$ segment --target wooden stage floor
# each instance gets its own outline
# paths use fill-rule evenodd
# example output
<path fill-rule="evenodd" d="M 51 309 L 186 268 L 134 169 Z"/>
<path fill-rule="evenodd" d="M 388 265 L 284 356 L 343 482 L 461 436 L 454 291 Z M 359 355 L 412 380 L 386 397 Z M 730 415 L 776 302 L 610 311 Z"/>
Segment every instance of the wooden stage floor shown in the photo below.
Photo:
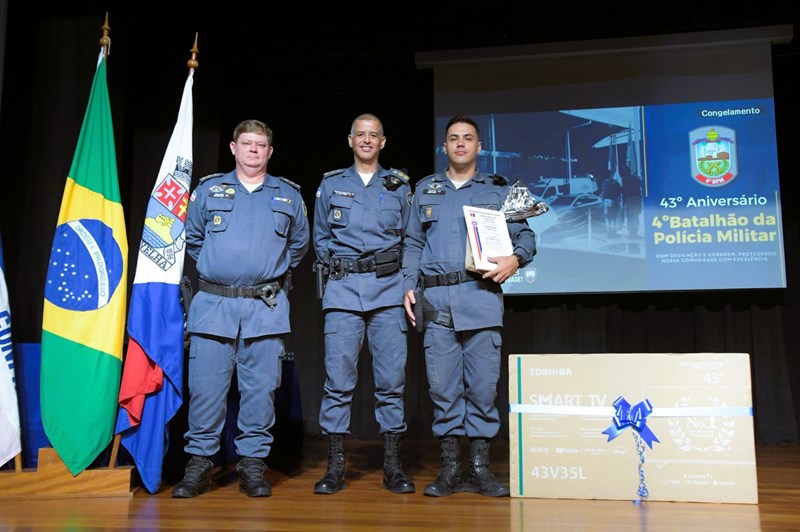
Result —
<path fill-rule="evenodd" d="M 313 495 L 313 485 L 323 475 L 327 458 L 324 440 L 307 440 L 295 460 L 279 461 L 281 457 L 272 456 L 266 477 L 273 486 L 273 497 L 253 500 L 238 492 L 235 472 L 231 465 L 214 470 L 214 490 L 193 499 L 171 499 L 171 485 L 164 485 L 154 496 L 139 488 L 129 498 L 108 498 L 0 500 L 0 531 L 63 530 L 200 530 L 361 531 L 381 529 L 397 531 L 443 530 L 582 531 L 710 531 L 800 531 L 800 446 L 757 446 L 759 504 L 731 504 L 549 499 L 515 498 L 492 498 L 466 492 L 443 498 L 424 497 L 421 489 L 435 477 L 439 467 L 439 448 L 435 440 L 403 441 L 402 454 L 406 472 L 414 479 L 418 492 L 399 496 L 381 488 L 382 443 L 378 440 L 347 440 L 347 488 L 336 495 Z M 497 441 L 492 446 L 492 468 L 501 480 L 508 482 L 508 441 Z"/>

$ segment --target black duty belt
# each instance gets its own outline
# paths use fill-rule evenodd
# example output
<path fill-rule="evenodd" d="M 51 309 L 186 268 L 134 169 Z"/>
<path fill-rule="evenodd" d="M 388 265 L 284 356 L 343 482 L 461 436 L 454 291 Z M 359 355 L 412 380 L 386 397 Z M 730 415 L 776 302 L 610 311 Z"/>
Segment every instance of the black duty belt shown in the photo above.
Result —
<path fill-rule="evenodd" d="M 478 280 L 474 275 L 464 271 L 460 271 L 456 272 L 449 272 L 444 274 L 432 275 L 427 275 L 423 276 L 422 284 L 425 289 L 440 286 L 451 286 L 466 282 Z"/>
<path fill-rule="evenodd" d="M 393 274 L 400 269 L 400 257 L 398 251 L 389 251 L 385 252 L 377 252 L 362 258 L 335 257 L 331 259 L 329 267 L 329 278 L 336 280 L 344 278 L 349 273 L 365 273 L 376 272 L 377 277 L 382 277 Z"/>
<path fill-rule="evenodd" d="M 365 258 L 357 259 L 341 259 L 348 271 L 352 273 L 369 273 L 375 271 L 377 264 L 374 255 Z"/>
<path fill-rule="evenodd" d="M 277 280 L 250 286 L 229 286 L 216 284 L 200 279 L 199 282 L 199 290 L 216 295 L 233 298 L 261 298 L 263 301 L 273 311 L 277 303 L 277 293 L 282 287 L 281 282 Z"/>

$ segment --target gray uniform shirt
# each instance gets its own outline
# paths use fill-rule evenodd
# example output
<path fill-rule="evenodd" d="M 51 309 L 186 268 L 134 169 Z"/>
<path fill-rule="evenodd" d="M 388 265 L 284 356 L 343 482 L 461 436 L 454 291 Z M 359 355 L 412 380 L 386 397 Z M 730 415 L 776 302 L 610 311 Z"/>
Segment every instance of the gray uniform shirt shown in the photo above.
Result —
<path fill-rule="evenodd" d="M 202 180 L 191 195 L 186 222 L 187 253 L 197 261 L 197 270 L 201 278 L 213 283 L 230 286 L 250 286 L 281 278 L 291 268 L 295 268 L 308 250 L 310 236 L 306 209 L 298 186 L 284 179 L 267 174 L 262 184 L 251 193 L 240 184 L 234 172 Z M 241 330 L 242 337 L 249 338 L 290 332 L 288 297 L 281 289 L 276 308 L 271 311 L 260 298 L 233 298 L 199 292 L 193 298 L 188 321 L 188 332 L 210 334 L 235 339 Z"/>

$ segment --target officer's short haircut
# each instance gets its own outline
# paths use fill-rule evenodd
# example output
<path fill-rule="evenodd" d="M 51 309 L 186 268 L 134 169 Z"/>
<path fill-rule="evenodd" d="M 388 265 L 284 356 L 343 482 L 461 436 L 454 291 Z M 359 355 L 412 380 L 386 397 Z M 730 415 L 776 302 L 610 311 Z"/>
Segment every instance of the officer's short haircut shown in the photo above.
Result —
<path fill-rule="evenodd" d="M 273 146 L 273 132 L 264 122 L 253 119 L 248 120 L 244 120 L 237 125 L 233 133 L 233 141 L 236 142 L 241 134 L 246 133 L 253 133 L 264 134 L 267 136 L 269 145 Z"/>
<path fill-rule="evenodd" d="M 445 135 L 449 131 L 450 127 L 458 123 L 465 123 L 470 125 L 474 127 L 476 131 L 477 137 L 480 138 L 480 132 L 479 127 L 476 121 L 470 117 L 460 115 L 456 115 L 451 118 L 448 122 L 445 129 Z"/>
<path fill-rule="evenodd" d="M 351 124 L 350 135 L 353 135 L 355 132 L 355 128 L 356 122 L 363 120 L 369 121 L 373 121 L 377 122 L 380 126 L 380 130 L 379 132 L 381 136 L 384 136 L 384 131 L 382 122 L 376 115 L 369 113 L 363 113 L 355 118 Z"/>

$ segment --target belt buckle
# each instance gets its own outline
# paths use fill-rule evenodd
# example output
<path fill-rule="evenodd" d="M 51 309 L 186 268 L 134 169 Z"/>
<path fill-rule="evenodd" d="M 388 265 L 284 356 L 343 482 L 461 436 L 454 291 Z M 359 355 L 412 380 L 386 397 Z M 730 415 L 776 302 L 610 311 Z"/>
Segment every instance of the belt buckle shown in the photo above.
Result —
<path fill-rule="evenodd" d="M 458 272 L 449 272 L 445 274 L 446 276 L 446 281 L 448 286 L 459 284 L 460 280 Z"/>
<path fill-rule="evenodd" d="M 367 273 L 371 271 L 370 268 L 370 263 L 369 259 L 363 259 L 357 261 L 358 268 L 358 272 L 361 273 Z"/>

